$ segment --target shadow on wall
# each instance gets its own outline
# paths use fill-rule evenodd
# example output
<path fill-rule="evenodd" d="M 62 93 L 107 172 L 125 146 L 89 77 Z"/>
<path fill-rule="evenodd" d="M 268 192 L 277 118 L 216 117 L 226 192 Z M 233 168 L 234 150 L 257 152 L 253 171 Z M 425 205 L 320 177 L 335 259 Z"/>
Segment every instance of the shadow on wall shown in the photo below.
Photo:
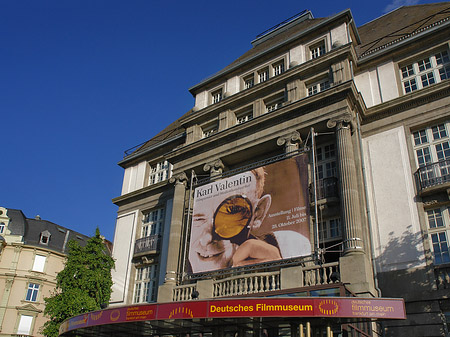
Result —
<path fill-rule="evenodd" d="M 409 226 L 407 231 L 403 232 L 401 236 L 394 236 L 394 232 L 389 232 L 389 240 L 381 253 L 376 260 L 377 265 L 379 286 L 382 291 L 382 295 L 386 297 L 401 297 L 407 300 L 412 299 L 419 295 L 421 296 L 435 289 L 436 285 L 433 268 L 426 265 L 426 256 L 431 257 L 430 251 L 424 251 L 422 237 L 421 233 L 415 233 L 411 231 L 412 226 Z"/>
<path fill-rule="evenodd" d="M 394 237 L 394 232 L 389 233 L 389 240 L 382 253 L 377 259 L 378 271 L 378 283 L 383 297 L 404 298 L 407 317 L 406 321 L 387 321 L 383 323 L 386 330 L 385 337 L 414 336 L 444 336 L 444 327 L 439 303 L 442 298 L 443 292 L 437 290 L 433 266 L 426 266 L 426 256 L 431 259 L 431 251 L 424 251 L 421 233 L 412 233 L 411 226 L 400 236 Z"/>

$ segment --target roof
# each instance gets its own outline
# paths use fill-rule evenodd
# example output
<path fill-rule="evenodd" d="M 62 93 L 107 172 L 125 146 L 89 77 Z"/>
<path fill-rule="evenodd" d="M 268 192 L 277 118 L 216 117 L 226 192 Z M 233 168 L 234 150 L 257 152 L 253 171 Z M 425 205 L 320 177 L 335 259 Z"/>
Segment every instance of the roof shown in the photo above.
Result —
<path fill-rule="evenodd" d="M 329 18 L 308 18 L 301 21 L 297 24 L 292 26 L 289 30 L 285 30 L 273 35 L 269 38 L 266 38 L 263 42 L 256 44 L 249 50 L 226 67 L 198 84 L 189 89 L 191 93 L 194 93 L 196 89 L 217 77 L 228 72 L 234 68 L 240 66 L 245 63 L 250 61 L 265 52 L 269 51 L 273 48 L 285 43 L 291 39 L 297 37 L 303 33 L 323 22 L 328 20 Z"/>
<path fill-rule="evenodd" d="M 450 2 L 436 3 L 401 7 L 372 21 L 363 25 L 357 29 L 360 40 L 360 44 L 356 46 L 357 57 L 362 58 L 415 35 L 419 33 L 449 22 L 450 10 Z M 226 67 L 207 79 L 189 89 L 191 93 L 201 86 L 215 78 L 228 72 L 272 49 L 315 28 L 341 15 L 346 15 L 351 12 L 347 10 L 327 18 L 314 18 L 308 16 L 292 26 L 287 30 L 282 30 L 274 34 L 269 34 L 260 42 L 256 44 L 249 50 Z M 148 141 L 131 149 L 131 153 L 141 152 L 145 149 L 150 150 L 172 137 L 182 134 L 185 130 L 181 126 L 180 120 L 194 111 L 190 110 Z"/>
<path fill-rule="evenodd" d="M 77 240 L 83 247 L 89 238 L 89 237 L 46 220 L 41 220 L 38 216 L 34 219 L 26 218 L 21 210 L 13 209 L 7 209 L 7 215 L 10 219 L 8 227 L 12 235 L 18 235 L 23 236 L 23 243 L 29 245 L 51 249 L 62 253 L 66 253 L 67 242 L 70 240 Z M 44 244 L 40 242 L 41 234 L 46 232 L 50 234 L 48 244 Z"/>
<path fill-rule="evenodd" d="M 367 56 L 375 52 L 394 44 L 449 21 L 450 13 L 450 2 L 436 3 L 401 7 L 395 10 L 359 27 L 358 30 L 362 43 L 355 48 L 359 57 Z"/>

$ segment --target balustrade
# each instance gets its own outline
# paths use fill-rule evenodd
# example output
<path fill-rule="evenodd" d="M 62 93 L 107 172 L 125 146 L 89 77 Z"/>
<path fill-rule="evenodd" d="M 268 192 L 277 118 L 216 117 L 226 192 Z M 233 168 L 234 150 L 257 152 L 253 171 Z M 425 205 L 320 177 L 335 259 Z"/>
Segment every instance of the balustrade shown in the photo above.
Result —
<path fill-rule="evenodd" d="M 212 281 L 213 291 L 213 298 L 246 295 L 271 292 L 281 290 L 281 271 L 275 271 L 273 272 L 247 274 L 229 277 L 224 279 L 216 280 Z M 319 265 L 314 265 L 301 268 L 303 274 L 301 287 L 310 287 L 326 285 L 330 285 L 339 281 L 339 262 L 335 262 Z M 173 293 L 173 301 L 179 301 L 192 300 L 192 293 L 197 290 L 196 284 L 176 286 Z"/>

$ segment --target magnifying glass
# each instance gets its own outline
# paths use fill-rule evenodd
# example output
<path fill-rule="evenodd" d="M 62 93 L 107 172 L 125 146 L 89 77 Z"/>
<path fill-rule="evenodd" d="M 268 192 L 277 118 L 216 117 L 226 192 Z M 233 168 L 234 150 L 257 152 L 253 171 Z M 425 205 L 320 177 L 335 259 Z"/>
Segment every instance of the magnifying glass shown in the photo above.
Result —
<path fill-rule="evenodd" d="M 245 196 L 237 195 L 226 198 L 220 205 L 219 205 L 214 214 L 214 231 L 220 238 L 228 240 L 234 243 L 241 243 L 247 239 L 249 230 L 249 224 L 253 215 L 252 204 Z"/>

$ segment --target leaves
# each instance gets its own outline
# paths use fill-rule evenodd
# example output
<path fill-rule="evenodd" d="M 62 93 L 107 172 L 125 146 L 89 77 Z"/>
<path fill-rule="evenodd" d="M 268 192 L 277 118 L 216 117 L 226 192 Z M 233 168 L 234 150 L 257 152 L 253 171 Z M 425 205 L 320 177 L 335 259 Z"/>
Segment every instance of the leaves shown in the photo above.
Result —
<path fill-rule="evenodd" d="M 46 304 L 44 314 L 51 319 L 44 324 L 43 330 L 43 334 L 50 337 L 57 337 L 59 333 L 59 326 L 65 320 L 76 315 L 100 309 L 102 303 L 108 303 L 110 299 L 112 283 L 111 270 L 114 266 L 114 260 L 109 256 L 107 252 L 98 228 L 97 227 L 95 235 L 89 239 L 85 247 L 81 247 L 77 241 L 69 241 L 68 246 L 68 254 L 64 269 L 58 273 L 56 291 L 52 296 L 44 299 Z"/>

